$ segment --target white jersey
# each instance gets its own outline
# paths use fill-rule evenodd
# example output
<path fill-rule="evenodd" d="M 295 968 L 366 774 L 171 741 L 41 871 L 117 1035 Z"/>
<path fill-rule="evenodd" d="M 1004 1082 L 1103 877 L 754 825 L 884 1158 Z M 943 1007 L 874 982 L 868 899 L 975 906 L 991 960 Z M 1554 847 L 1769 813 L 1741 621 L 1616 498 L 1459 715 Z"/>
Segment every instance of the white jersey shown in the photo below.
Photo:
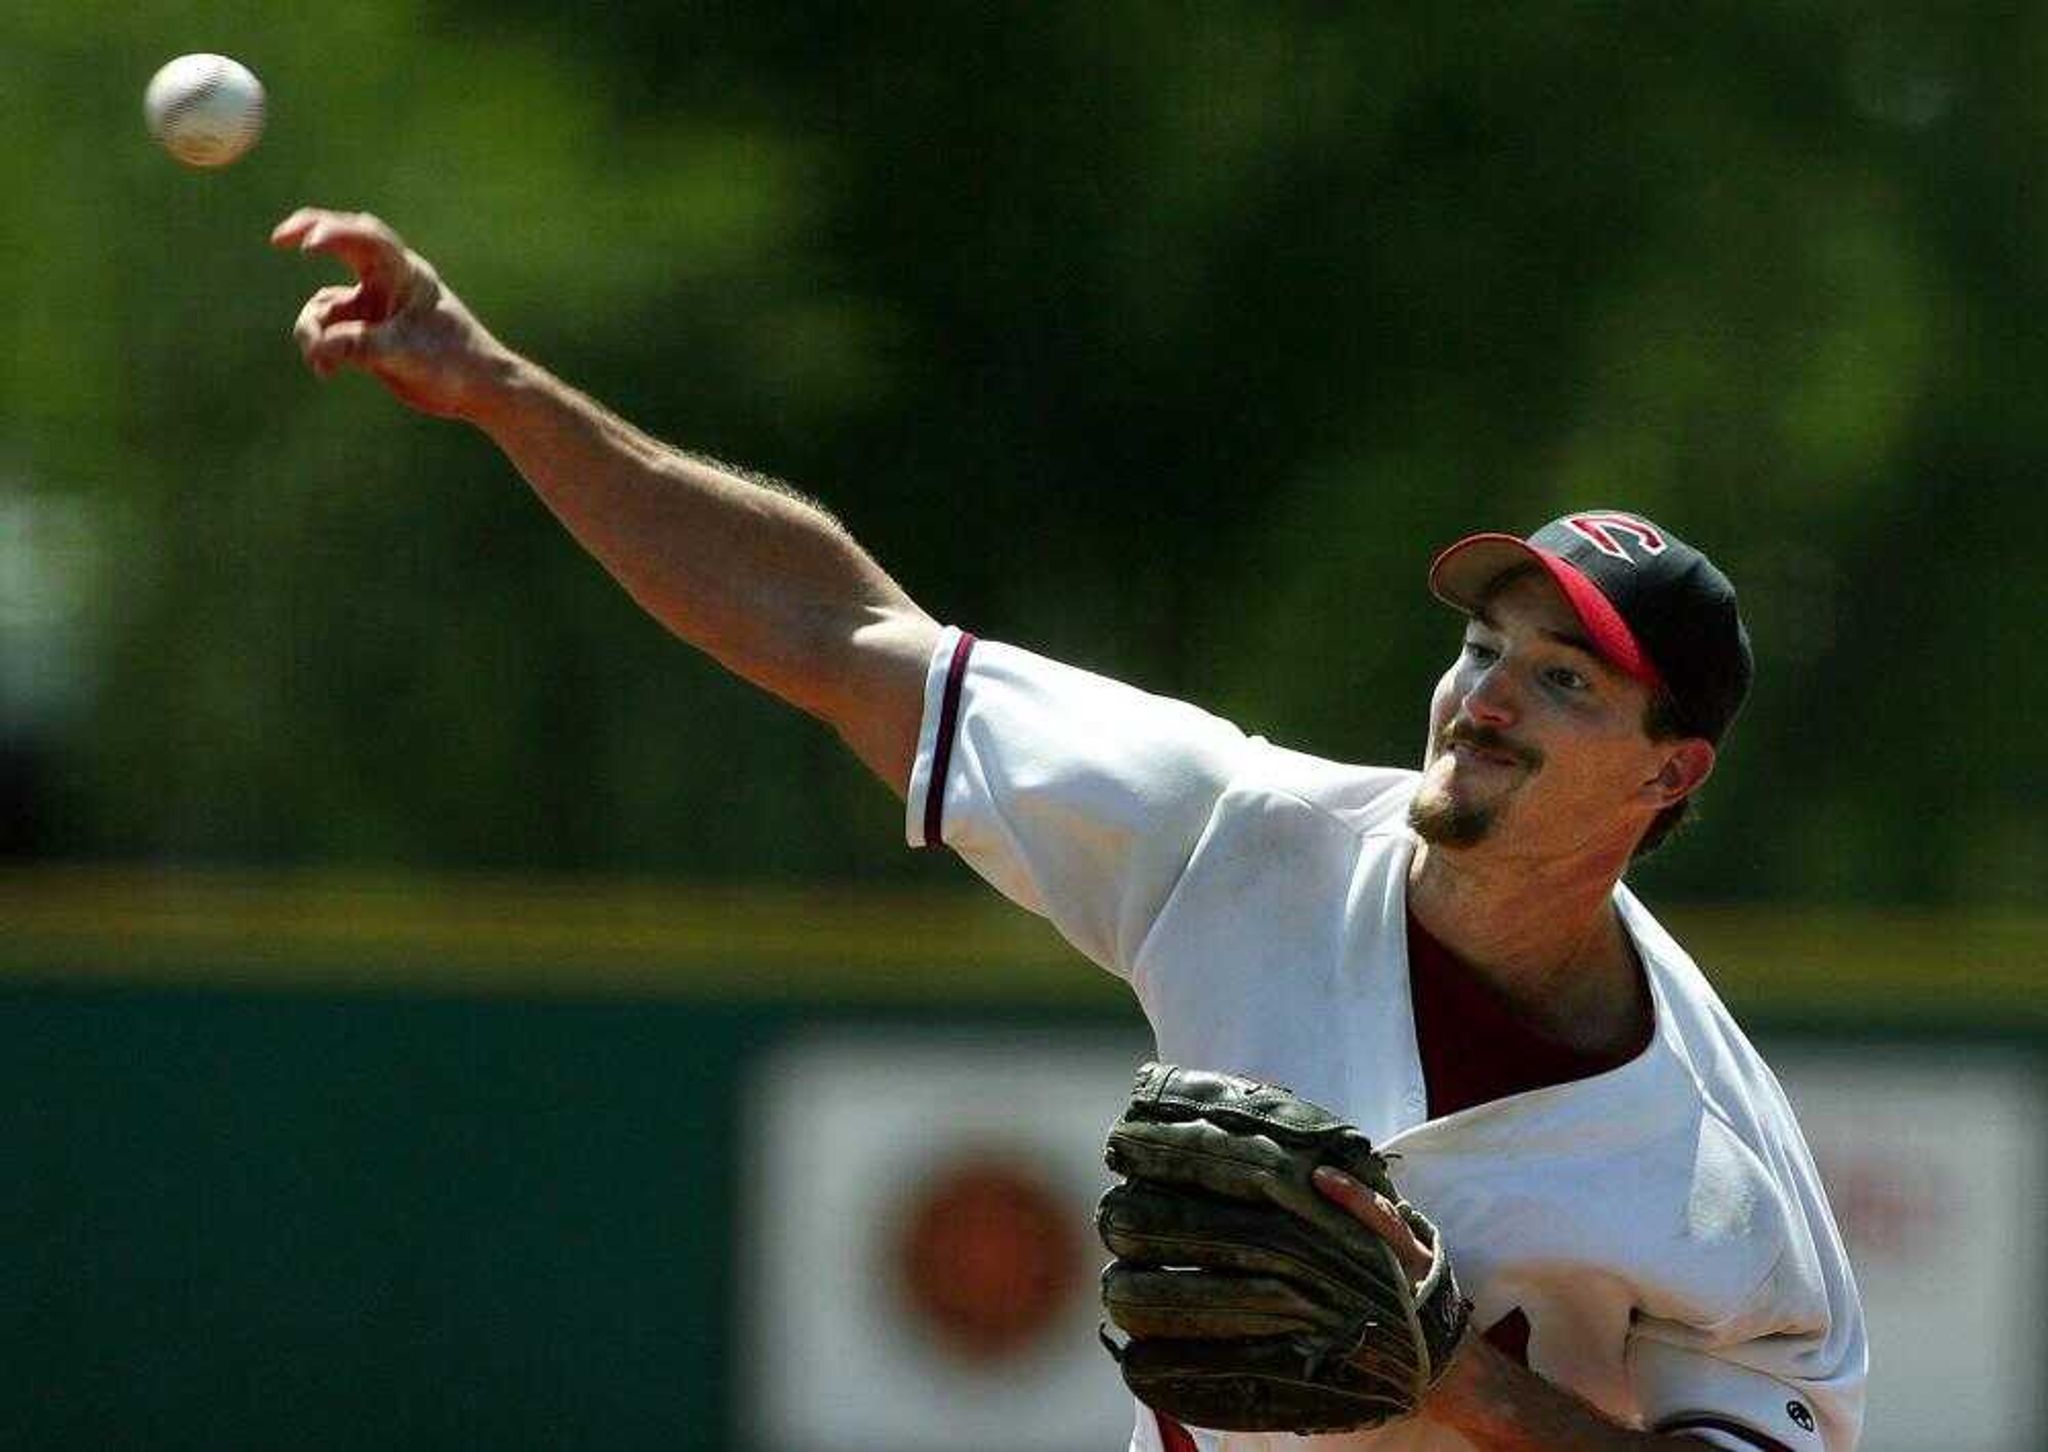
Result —
<path fill-rule="evenodd" d="M 1529 1366 L 1626 1425 L 1683 1433 L 1734 1451 L 1850 1452 L 1859 1437 L 1867 1355 L 1859 1300 L 1840 1238 L 1803 1139 L 1776 1081 L 1693 963 L 1623 886 L 1614 901 L 1646 971 L 1656 1022 L 1650 1047 L 1617 1069 L 1429 1119 L 1408 980 L 1406 877 L 1416 843 L 1404 820 L 1416 773 L 1336 764 L 1275 747 L 1193 707 L 949 629 L 933 657 L 907 812 L 912 844 L 943 841 L 1015 902 L 1048 918 L 1078 950 L 1132 985 L 1167 1061 L 1279 1082 L 1347 1117 L 1398 1160 L 1399 1186 L 1442 1230 L 1482 1329 L 1521 1314 Z M 1306 1446 L 1376 1452 L 1466 1452 L 1464 1437 L 1417 1418 L 1376 1432 L 1313 1438 L 1193 1432 L 1202 1452 L 1268 1452 Z M 1141 1406 L 1131 1449 L 1162 1452 L 1159 1422 Z"/>

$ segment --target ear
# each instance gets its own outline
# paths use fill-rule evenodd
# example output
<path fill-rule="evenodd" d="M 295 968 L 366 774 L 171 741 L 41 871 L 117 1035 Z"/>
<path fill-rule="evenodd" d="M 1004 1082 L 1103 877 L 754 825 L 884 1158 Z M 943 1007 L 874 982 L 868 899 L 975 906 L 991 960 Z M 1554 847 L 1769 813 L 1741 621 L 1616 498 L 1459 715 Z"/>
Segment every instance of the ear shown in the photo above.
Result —
<path fill-rule="evenodd" d="M 1660 743 L 1664 759 L 1657 774 L 1644 783 L 1643 791 L 1657 809 L 1670 806 L 1695 791 L 1711 774 L 1717 757 L 1713 745 L 1702 738 L 1684 738 L 1670 743 Z"/>

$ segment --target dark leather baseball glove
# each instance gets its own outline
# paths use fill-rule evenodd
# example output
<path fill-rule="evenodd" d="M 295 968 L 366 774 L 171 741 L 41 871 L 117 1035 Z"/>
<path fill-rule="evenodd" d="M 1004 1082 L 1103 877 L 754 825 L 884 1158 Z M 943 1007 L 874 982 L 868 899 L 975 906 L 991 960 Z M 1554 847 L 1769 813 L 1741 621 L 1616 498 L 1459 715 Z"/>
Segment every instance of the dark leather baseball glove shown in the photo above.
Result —
<path fill-rule="evenodd" d="M 1412 1413 L 1448 1363 L 1470 1321 L 1470 1303 L 1459 1293 L 1447 1253 L 1429 1222 L 1398 1198 L 1383 1159 L 1357 1129 L 1286 1089 L 1231 1076 L 1148 1062 L 1139 1070 L 1132 1101 L 1107 1138 L 1106 1161 L 1124 1180 L 1105 1194 L 1098 1209 L 1098 1231 L 1115 1258 L 1102 1274 L 1106 1315 L 1129 1339 L 1103 1337 L 1131 1390 L 1146 1404 L 1185 1424 L 1209 1429 L 1317 1433 L 1369 1428 Z M 1316 1190 L 1310 1176 L 1327 1163 L 1384 1195 L 1435 1256 L 1427 1278 L 1415 1286 L 1387 1243 Z"/>

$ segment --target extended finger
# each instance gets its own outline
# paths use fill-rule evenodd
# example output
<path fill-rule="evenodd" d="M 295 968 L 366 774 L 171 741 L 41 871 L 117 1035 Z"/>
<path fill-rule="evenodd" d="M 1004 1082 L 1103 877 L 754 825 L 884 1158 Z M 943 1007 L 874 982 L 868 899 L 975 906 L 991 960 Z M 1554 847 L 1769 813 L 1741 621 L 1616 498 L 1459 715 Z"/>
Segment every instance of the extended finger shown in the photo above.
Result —
<path fill-rule="evenodd" d="M 1319 1192 L 1352 1215 L 1390 1246 L 1411 1278 L 1419 1281 L 1428 1272 L 1433 1260 L 1433 1253 L 1419 1241 L 1414 1231 L 1385 1197 L 1348 1175 L 1330 1166 L 1321 1166 L 1314 1173 L 1314 1182 Z"/>
<path fill-rule="evenodd" d="M 282 248 L 295 248 L 308 230 L 322 217 L 330 214 L 327 209 L 312 207 L 302 207 L 295 210 L 275 226 L 270 236 L 272 245 Z"/>
<path fill-rule="evenodd" d="M 285 249 L 326 250 L 330 244 L 372 243 L 398 253 L 404 250 L 404 243 L 389 226 L 372 214 L 302 206 L 273 228 L 270 239 L 273 245 Z"/>
<path fill-rule="evenodd" d="M 406 249 L 401 239 L 382 220 L 365 213 L 343 213 L 308 207 L 292 214 L 272 232 L 272 245 L 334 256 L 358 275 L 371 289 L 380 293 L 395 292 L 406 265 Z"/>

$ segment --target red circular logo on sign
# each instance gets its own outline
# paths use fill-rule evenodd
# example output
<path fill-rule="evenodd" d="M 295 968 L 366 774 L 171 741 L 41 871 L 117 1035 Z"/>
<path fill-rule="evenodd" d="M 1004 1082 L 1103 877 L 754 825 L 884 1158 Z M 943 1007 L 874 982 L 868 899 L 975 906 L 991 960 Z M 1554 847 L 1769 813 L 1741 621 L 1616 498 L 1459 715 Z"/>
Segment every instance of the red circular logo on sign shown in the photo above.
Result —
<path fill-rule="evenodd" d="M 1082 1248 L 1074 1210 L 1027 1159 L 1007 1157 L 977 1157 L 942 1164 L 912 1187 L 895 1244 L 897 1281 L 903 1301 L 920 1327 L 947 1352 L 969 1361 L 993 1362 L 1029 1348 L 1056 1322 L 1082 1280 Z"/>

